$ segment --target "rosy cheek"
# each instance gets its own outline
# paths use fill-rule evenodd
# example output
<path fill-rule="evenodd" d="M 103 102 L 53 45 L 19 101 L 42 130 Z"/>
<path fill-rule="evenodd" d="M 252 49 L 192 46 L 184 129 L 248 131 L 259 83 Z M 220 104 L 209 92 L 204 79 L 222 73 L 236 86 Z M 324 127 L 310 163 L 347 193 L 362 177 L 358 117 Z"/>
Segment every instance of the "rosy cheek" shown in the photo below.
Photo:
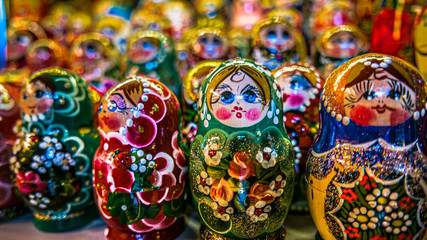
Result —
<path fill-rule="evenodd" d="M 107 120 L 107 127 L 111 130 L 118 130 L 121 126 L 121 122 L 119 118 L 111 117 Z"/>
<path fill-rule="evenodd" d="M 371 109 L 367 107 L 363 106 L 355 106 L 354 108 L 350 110 L 350 119 L 357 123 L 357 124 L 365 126 L 370 125 L 371 122 L 376 120 L 376 116 L 375 112 Z"/>
<path fill-rule="evenodd" d="M 42 98 L 44 99 L 39 100 L 37 104 L 36 105 L 38 113 L 44 113 L 48 111 L 52 105 L 53 104 L 53 100 L 52 99 L 48 99 Z"/>
<path fill-rule="evenodd" d="M 216 117 L 220 120 L 226 120 L 230 118 L 231 118 L 232 114 L 227 108 L 219 108 L 216 112 Z"/>
<path fill-rule="evenodd" d="M 290 106 L 293 107 L 298 107 L 304 103 L 305 99 L 305 97 L 301 94 L 297 94 L 293 95 L 290 95 L 288 99 L 286 100 L 288 101 Z"/>
<path fill-rule="evenodd" d="M 396 110 L 390 114 L 390 125 L 393 126 L 402 123 L 407 120 L 410 116 L 410 113 L 406 112 L 408 111 L 400 110 Z"/>
<path fill-rule="evenodd" d="M 257 108 L 253 108 L 249 109 L 245 114 L 245 117 L 249 120 L 251 121 L 255 121 L 259 119 L 261 115 L 261 111 Z"/>

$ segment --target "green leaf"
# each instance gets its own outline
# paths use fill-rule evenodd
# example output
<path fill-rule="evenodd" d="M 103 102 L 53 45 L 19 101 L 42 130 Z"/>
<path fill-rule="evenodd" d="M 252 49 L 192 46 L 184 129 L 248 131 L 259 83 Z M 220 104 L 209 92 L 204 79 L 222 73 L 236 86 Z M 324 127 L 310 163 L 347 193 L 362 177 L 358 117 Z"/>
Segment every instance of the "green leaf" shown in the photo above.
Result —
<path fill-rule="evenodd" d="M 144 214 L 145 209 L 143 205 L 139 203 L 139 201 L 134 197 L 132 193 L 119 193 L 109 192 L 108 199 L 107 203 L 106 208 L 112 217 L 118 217 L 120 224 L 126 224 L 130 225 L 140 220 Z"/>
<path fill-rule="evenodd" d="M 184 202 L 182 198 L 184 196 L 181 196 L 177 199 L 175 199 L 170 201 L 166 201 L 163 206 L 163 213 L 164 213 L 166 217 L 173 218 L 181 216 L 184 210 L 184 206 L 185 206 Z"/>
<path fill-rule="evenodd" d="M 230 165 L 228 160 L 223 158 L 224 159 L 221 159 L 220 163 L 216 166 L 214 167 L 226 170 L 230 169 Z"/>
<path fill-rule="evenodd" d="M 162 208 L 160 204 L 157 203 L 149 205 L 146 209 L 144 218 L 148 219 L 152 219 L 153 218 L 159 213 Z"/>
<path fill-rule="evenodd" d="M 215 167 L 209 166 L 207 168 L 207 172 L 209 176 L 215 179 L 220 179 L 226 176 L 226 170 Z"/>

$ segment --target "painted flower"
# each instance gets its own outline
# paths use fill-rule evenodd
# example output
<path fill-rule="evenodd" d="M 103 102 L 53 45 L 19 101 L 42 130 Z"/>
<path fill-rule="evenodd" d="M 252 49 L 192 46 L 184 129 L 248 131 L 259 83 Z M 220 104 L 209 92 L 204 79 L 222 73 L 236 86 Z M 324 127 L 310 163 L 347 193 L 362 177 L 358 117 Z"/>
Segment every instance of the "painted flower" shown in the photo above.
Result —
<path fill-rule="evenodd" d="M 374 189 L 373 189 L 372 193 L 367 195 L 365 199 L 371 207 L 376 209 L 379 212 L 385 210 L 386 213 L 390 213 L 393 209 L 397 209 L 398 207 L 397 201 L 396 201 L 398 197 L 398 193 L 396 192 L 391 192 L 389 188 L 385 188 L 381 191 L 380 189 L 376 188 Z"/>
<path fill-rule="evenodd" d="M 255 222 L 262 221 L 266 220 L 268 217 L 268 213 L 271 212 L 272 208 L 270 205 L 266 205 L 266 202 L 261 200 L 261 201 L 256 202 L 255 205 L 251 206 L 246 210 L 246 214 L 249 216 L 250 216 L 251 221 Z"/>
<path fill-rule="evenodd" d="M 221 151 L 218 151 L 219 147 L 218 144 L 214 143 L 213 144 L 209 144 L 204 148 L 203 152 L 205 160 L 205 163 L 210 166 L 215 166 L 219 164 L 221 160 L 221 158 L 223 154 Z"/>
<path fill-rule="evenodd" d="M 178 131 L 176 131 L 173 136 L 172 139 L 173 157 L 175 160 L 175 162 L 179 169 L 180 169 L 179 178 L 178 182 L 181 183 L 185 182 L 186 179 L 188 175 L 188 166 L 186 162 L 185 157 L 183 152 L 180 148 L 178 142 Z"/>
<path fill-rule="evenodd" d="M 212 184 L 212 178 L 208 176 L 208 175 L 205 171 L 201 171 L 201 174 L 196 177 L 196 179 L 198 186 L 199 191 L 206 195 L 209 195 L 210 193 L 210 187 Z"/>
<path fill-rule="evenodd" d="M 394 212 L 389 215 L 385 215 L 382 225 L 387 233 L 392 233 L 396 235 L 407 231 L 409 226 L 411 226 L 412 222 L 409 218 L 409 214 L 404 214 L 403 210 L 398 212 Z"/>
<path fill-rule="evenodd" d="M 412 239 L 413 238 L 412 234 L 408 234 L 402 233 L 398 236 L 400 237 L 396 240 L 401 240 Z"/>
<path fill-rule="evenodd" d="M 271 191 L 270 185 L 260 184 L 260 180 L 251 186 L 250 192 L 248 195 L 249 200 L 250 198 L 251 205 L 255 205 L 257 203 L 255 202 L 263 201 L 267 204 L 268 204 L 274 201 L 276 194 L 272 189 Z"/>
<path fill-rule="evenodd" d="M 377 235 L 373 237 L 368 240 L 387 240 L 387 237 L 382 237 Z"/>
<path fill-rule="evenodd" d="M 34 194 L 29 194 L 29 203 L 34 206 L 41 209 L 46 209 L 48 204 L 50 203 L 50 199 L 46 197 L 42 197 L 44 196 L 39 192 L 38 192 Z"/>
<path fill-rule="evenodd" d="M 153 142 L 157 134 L 157 126 L 155 121 L 151 118 L 146 115 L 139 115 L 138 117 L 134 117 L 128 120 L 126 124 L 127 125 L 126 130 L 127 134 L 125 136 L 129 143 L 136 147 L 145 147 Z"/>
<path fill-rule="evenodd" d="M 283 189 L 286 185 L 286 181 L 281 175 L 277 175 L 275 180 L 271 181 L 269 186 L 272 191 L 274 191 L 276 197 L 278 197 L 282 195 L 284 190 Z"/>
<path fill-rule="evenodd" d="M 377 227 L 378 219 L 375 215 L 375 211 L 373 210 L 369 210 L 368 211 L 366 207 L 357 208 L 356 206 L 350 213 L 349 211 L 349 216 L 347 219 L 348 222 L 351 223 L 354 228 L 359 228 L 364 231 L 368 230 L 368 228 L 370 229 L 374 229 Z"/>
<path fill-rule="evenodd" d="M 261 163 L 262 167 L 266 169 L 267 168 L 274 167 L 276 164 L 276 159 L 278 155 L 277 152 L 269 147 L 266 147 L 262 150 L 264 151 L 259 151 L 256 156 L 257 161 L 260 163 Z"/>
<path fill-rule="evenodd" d="M 343 188 L 342 190 L 343 194 L 341 194 L 341 198 L 346 200 L 351 204 L 353 204 L 353 200 L 357 199 L 359 197 L 354 193 L 353 189 L 349 189 Z"/>
<path fill-rule="evenodd" d="M 228 182 L 223 178 L 219 179 L 217 179 L 213 181 L 210 191 L 210 197 L 215 201 L 221 206 L 225 205 L 224 201 L 225 202 L 230 202 L 233 198 L 234 193 L 233 192 L 228 184 Z"/>
<path fill-rule="evenodd" d="M 405 210 L 409 210 L 413 208 L 414 206 L 415 208 L 415 204 L 410 197 L 403 197 L 399 203 L 399 207 L 404 209 Z"/>
<path fill-rule="evenodd" d="M 36 173 L 32 171 L 27 171 L 26 173 L 22 172 L 19 172 L 15 179 L 17 185 L 19 189 L 22 194 L 29 194 L 34 192 L 38 192 L 43 190 L 48 186 L 48 182 L 42 182 L 39 175 Z"/>
<path fill-rule="evenodd" d="M 228 169 L 228 172 L 231 177 L 241 180 L 247 179 L 250 176 L 255 176 L 255 172 L 256 162 L 251 160 L 250 156 L 245 152 L 241 151 L 235 153 L 233 161 L 230 162 L 230 169 Z"/>
<path fill-rule="evenodd" d="M 350 238 L 359 238 L 362 236 L 359 234 L 359 230 L 358 228 L 354 228 L 350 226 L 349 226 L 344 230 L 345 234 L 346 232 Z"/>
<path fill-rule="evenodd" d="M 375 188 L 377 186 L 375 182 L 372 181 L 374 180 L 372 176 L 369 177 L 365 175 L 362 178 L 362 180 L 360 182 L 362 185 L 366 190 L 370 190 L 371 188 Z"/>
<path fill-rule="evenodd" d="M 222 201 L 218 202 L 215 202 L 211 204 L 211 207 L 214 211 L 214 216 L 222 220 L 223 221 L 229 221 L 230 219 L 230 214 L 231 216 L 234 212 L 234 211 L 233 207 L 229 207 L 228 204 L 228 202 Z"/>

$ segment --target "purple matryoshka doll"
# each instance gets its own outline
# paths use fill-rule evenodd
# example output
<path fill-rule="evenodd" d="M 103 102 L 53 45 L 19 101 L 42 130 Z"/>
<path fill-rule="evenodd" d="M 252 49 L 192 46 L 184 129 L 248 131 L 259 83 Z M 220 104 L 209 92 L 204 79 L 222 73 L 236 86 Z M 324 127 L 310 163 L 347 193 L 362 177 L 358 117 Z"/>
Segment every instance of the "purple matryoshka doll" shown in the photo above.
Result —
<path fill-rule="evenodd" d="M 426 159 L 421 151 L 422 125 L 426 118 L 427 83 L 412 65 L 398 58 L 381 54 L 366 54 L 348 61 L 336 69 L 327 79 L 321 96 L 320 129 L 309 154 L 306 178 L 308 186 L 307 193 L 310 211 L 322 239 L 426 239 L 427 210 L 426 199 L 427 190 Z"/>
<path fill-rule="evenodd" d="M 320 95 L 324 82 L 324 80 L 319 72 L 312 66 L 300 64 L 287 64 L 281 66 L 274 71 L 274 77 L 278 85 L 281 87 L 283 96 L 283 103 L 284 123 L 289 137 L 294 148 L 295 160 L 296 180 L 294 200 L 291 206 L 291 211 L 308 212 L 308 208 L 303 183 L 303 177 L 305 172 L 307 159 L 309 150 L 317 133 L 319 126 L 319 112 L 318 108 L 320 100 Z"/>
<path fill-rule="evenodd" d="M 98 208 L 107 224 L 106 237 L 110 239 L 176 239 L 185 229 L 183 214 L 186 196 L 185 187 L 188 170 L 183 153 L 180 149 L 178 142 L 179 138 L 179 104 L 173 93 L 163 84 L 153 79 L 135 76 L 126 79 L 115 86 L 105 95 L 99 108 L 99 130 L 101 134 L 101 143 L 94 159 L 94 177 L 95 197 Z"/>

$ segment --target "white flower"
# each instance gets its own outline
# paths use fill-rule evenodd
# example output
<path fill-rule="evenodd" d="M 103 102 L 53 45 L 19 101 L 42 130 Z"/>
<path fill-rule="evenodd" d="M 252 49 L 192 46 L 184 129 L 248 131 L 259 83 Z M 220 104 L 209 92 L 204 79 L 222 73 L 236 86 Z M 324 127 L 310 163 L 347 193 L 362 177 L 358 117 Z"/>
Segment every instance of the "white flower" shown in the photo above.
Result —
<path fill-rule="evenodd" d="M 266 202 L 261 200 L 261 201 L 256 202 L 254 206 L 250 206 L 246 211 L 246 213 L 249 217 L 250 216 L 251 221 L 255 222 L 262 221 L 266 220 L 268 218 L 268 214 L 272 209 L 270 205 L 266 205 Z"/>
<path fill-rule="evenodd" d="M 347 221 L 351 223 L 354 228 L 360 228 L 360 229 L 365 231 L 369 229 L 374 229 L 377 227 L 378 219 L 374 210 L 369 210 L 368 211 L 366 207 L 357 208 L 357 207 L 350 212 L 349 213 L 349 217 L 348 215 Z"/>
<path fill-rule="evenodd" d="M 392 233 L 396 235 L 402 232 L 407 232 L 408 228 L 412 223 L 412 222 L 409 218 L 409 214 L 404 214 L 403 210 L 398 212 L 394 212 L 389 215 L 385 215 L 382 225 L 385 229 L 387 233 Z"/>
<path fill-rule="evenodd" d="M 203 152 L 205 159 L 206 164 L 210 166 L 215 166 L 219 164 L 221 160 L 222 155 L 222 151 L 218 151 L 219 147 L 218 144 L 214 143 L 213 144 L 209 144 L 204 148 Z"/>
<path fill-rule="evenodd" d="M 275 197 L 278 197 L 282 195 L 284 190 L 283 189 L 286 185 L 286 181 L 281 175 L 277 175 L 275 180 L 271 181 L 269 185 L 271 192 L 272 190 L 275 194 Z"/>
<path fill-rule="evenodd" d="M 204 194 L 207 195 L 211 194 L 210 193 L 210 187 L 212 184 L 212 180 L 205 171 L 202 171 L 201 174 L 196 177 L 196 179 L 198 186 L 198 190 Z"/>
<path fill-rule="evenodd" d="M 261 164 L 263 168 L 267 168 L 274 167 L 276 164 L 276 159 L 278 156 L 277 152 L 269 147 L 266 147 L 262 150 L 264 151 L 258 151 L 257 155 L 256 156 L 257 161 Z"/>
<path fill-rule="evenodd" d="M 230 219 L 230 214 L 231 216 L 234 212 L 234 208 L 228 206 L 228 202 L 224 201 L 218 201 L 220 202 L 215 202 L 211 204 L 212 211 L 213 209 L 214 211 L 214 215 L 215 217 L 220 219 L 223 221 L 229 221 Z"/>
<path fill-rule="evenodd" d="M 51 203 L 50 202 L 50 199 L 46 197 L 43 197 L 41 193 L 38 192 L 34 194 L 29 194 L 30 201 L 29 199 L 30 204 L 39 207 L 40 209 L 44 209 L 47 208 L 47 204 Z"/>
<path fill-rule="evenodd" d="M 365 199 L 371 207 L 375 209 L 379 212 L 385 210 L 386 213 L 390 213 L 393 209 L 397 209 L 398 207 L 397 201 L 396 201 L 398 197 L 398 193 L 396 192 L 391 192 L 389 188 L 385 188 L 381 191 L 380 189 L 376 188 L 372 190 L 372 194 L 368 194 Z"/>

